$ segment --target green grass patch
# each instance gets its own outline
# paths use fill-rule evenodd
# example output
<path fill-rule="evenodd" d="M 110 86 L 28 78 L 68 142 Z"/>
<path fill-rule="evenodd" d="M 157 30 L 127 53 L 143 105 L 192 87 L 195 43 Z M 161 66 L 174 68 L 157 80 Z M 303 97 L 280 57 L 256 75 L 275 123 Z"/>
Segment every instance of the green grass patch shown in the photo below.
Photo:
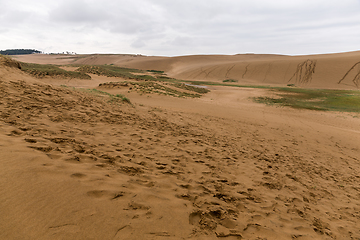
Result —
<path fill-rule="evenodd" d="M 83 79 L 91 79 L 91 77 L 85 73 L 73 71 L 67 71 L 63 69 L 62 69 L 55 65 L 45 64 L 24 63 L 21 63 L 21 70 L 27 73 L 36 77 L 41 78 L 48 76 L 53 77 L 76 78 Z"/>
<path fill-rule="evenodd" d="M 360 112 L 360 91 L 340 90 L 310 89 L 289 88 L 272 88 L 278 97 L 258 97 L 253 99 L 257 102 L 285 106 L 300 109 L 318 110 L 325 111 L 355 112 Z"/>
<path fill-rule="evenodd" d="M 217 82 L 202 81 L 186 80 L 176 80 L 176 81 L 189 83 L 193 85 L 206 86 L 227 86 L 232 87 L 249 88 L 257 88 L 266 89 L 273 88 L 269 86 L 257 85 L 246 85 L 232 84 Z"/>
<path fill-rule="evenodd" d="M 147 72 L 157 73 L 162 74 L 164 73 L 164 71 L 154 70 L 147 70 Z"/>
<path fill-rule="evenodd" d="M 238 80 L 230 79 L 226 79 L 222 81 L 225 83 L 231 82 L 230 83 L 238 82 Z"/>

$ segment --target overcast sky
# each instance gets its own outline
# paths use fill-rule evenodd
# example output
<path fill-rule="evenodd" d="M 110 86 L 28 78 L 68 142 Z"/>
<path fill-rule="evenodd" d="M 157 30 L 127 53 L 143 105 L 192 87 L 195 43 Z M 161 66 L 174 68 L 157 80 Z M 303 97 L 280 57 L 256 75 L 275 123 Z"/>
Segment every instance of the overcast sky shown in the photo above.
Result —
<path fill-rule="evenodd" d="M 274 53 L 295 55 L 301 54 L 327 53 L 360 50 L 360 0 L 217 0 L 70 0 L 0 0 L 0 50 L 20 48 L 29 48 L 49 52 L 73 51 L 79 53 L 127 53 L 168 56 L 198 54 Z"/>

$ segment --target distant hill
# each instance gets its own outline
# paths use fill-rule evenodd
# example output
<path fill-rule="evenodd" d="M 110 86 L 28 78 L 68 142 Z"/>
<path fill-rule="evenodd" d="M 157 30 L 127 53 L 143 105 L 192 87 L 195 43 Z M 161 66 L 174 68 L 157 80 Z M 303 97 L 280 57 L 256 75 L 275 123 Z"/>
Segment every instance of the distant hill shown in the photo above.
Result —
<path fill-rule="evenodd" d="M 5 55 L 23 55 L 36 53 L 40 53 L 42 52 L 34 49 L 8 49 L 6 50 L 2 50 L 1 49 L 0 54 Z"/>

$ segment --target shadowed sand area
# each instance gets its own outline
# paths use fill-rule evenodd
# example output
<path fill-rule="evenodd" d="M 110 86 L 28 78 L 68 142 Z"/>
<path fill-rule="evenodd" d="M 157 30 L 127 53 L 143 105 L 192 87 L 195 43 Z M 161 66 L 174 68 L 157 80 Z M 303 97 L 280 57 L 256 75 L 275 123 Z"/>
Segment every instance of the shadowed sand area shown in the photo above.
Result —
<path fill-rule="evenodd" d="M 265 105 L 253 102 L 249 97 L 272 95 L 267 89 L 209 86 L 210 92 L 199 98 L 179 98 L 149 94 L 128 93 L 128 89 L 98 87 L 99 83 L 116 81 L 112 78 L 91 75 L 92 80 L 51 78 L 36 79 L 18 69 L 16 64 L 10 66 L 0 61 L 0 213 L 0 239 L 260 239 L 360 239 L 360 117 L 358 113 L 329 112 L 303 110 Z M 356 89 L 359 52 L 297 57 L 270 55 L 200 56 L 190 56 L 169 58 L 125 55 L 50 56 L 44 55 L 18 56 L 18 60 L 26 62 L 61 64 L 111 64 L 133 68 L 161 70 L 173 77 L 183 79 L 221 82 L 225 79 L 234 79 L 243 84 L 285 86 L 290 83 L 310 87 Z M 82 91 L 77 88 L 94 88 L 114 94 L 123 94 L 130 99 L 131 104 L 110 102 L 104 97 Z"/>

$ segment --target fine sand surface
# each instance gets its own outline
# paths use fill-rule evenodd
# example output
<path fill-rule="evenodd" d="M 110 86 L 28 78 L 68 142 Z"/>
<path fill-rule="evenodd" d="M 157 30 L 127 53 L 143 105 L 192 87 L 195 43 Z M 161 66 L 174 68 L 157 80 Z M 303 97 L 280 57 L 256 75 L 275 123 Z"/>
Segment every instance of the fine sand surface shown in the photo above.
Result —
<path fill-rule="evenodd" d="M 92 76 L 92 80 L 33 78 L 13 67 L 6 66 L 0 62 L 0 233 L 0 239 L 252 239 L 360 239 L 360 114 L 310 111 L 262 105 L 252 102 L 249 97 L 272 94 L 264 89 L 210 87 L 211 92 L 198 99 L 184 99 L 165 96 L 128 93 L 126 88 L 97 88 L 113 94 L 121 93 L 130 99 L 133 104 L 111 103 L 106 99 L 79 90 L 79 88 L 95 88 L 100 82 L 117 81 L 113 78 Z M 186 58 L 218 58 L 211 56 L 178 57 L 166 64 L 166 58 L 122 55 L 129 60 L 127 66 L 155 69 L 157 62 L 167 73 L 185 77 L 192 72 L 191 62 L 201 65 L 200 60 L 185 61 Z M 342 54 L 317 57 L 318 74 L 325 63 L 340 62 Z M 36 62 L 59 64 L 57 56 L 31 55 L 26 60 Z M 224 56 L 225 59 L 235 58 L 259 59 L 308 58 L 312 57 L 258 56 Z M 343 65 L 351 65 L 358 53 L 347 53 Z M 188 78 L 203 80 L 222 80 L 220 71 L 216 79 L 209 74 L 207 79 L 200 76 Z M 109 55 L 116 62 L 120 56 Z M 336 86 L 330 78 L 328 87 Z M 184 60 L 184 65 L 171 63 Z M 327 80 L 321 79 L 317 83 L 325 84 Z M 89 56 L 96 58 L 106 58 L 106 56 Z M 317 79 L 314 73 L 311 85 Z M 24 61 L 25 56 L 19 56 L 19 60 Z M 153 66 L 147 58 L 153 58 Z M 75 59 L 66 59 L 70 64 Z"/>

